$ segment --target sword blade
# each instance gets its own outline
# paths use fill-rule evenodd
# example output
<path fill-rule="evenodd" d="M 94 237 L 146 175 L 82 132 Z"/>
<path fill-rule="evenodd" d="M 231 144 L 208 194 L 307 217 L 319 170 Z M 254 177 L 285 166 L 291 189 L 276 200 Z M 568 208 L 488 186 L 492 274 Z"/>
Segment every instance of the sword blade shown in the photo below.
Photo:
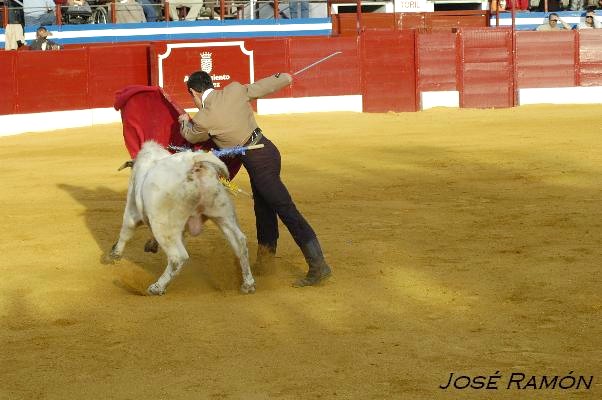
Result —
<path fill-rule="evenodd" d="M 342 51 L 337 51 L 312 63 L 313 64 L 308 65 L 303 68 L 292 74 L 292 76 L 295 76 L 319 64 L 337 55 L 342 53 Z"/>

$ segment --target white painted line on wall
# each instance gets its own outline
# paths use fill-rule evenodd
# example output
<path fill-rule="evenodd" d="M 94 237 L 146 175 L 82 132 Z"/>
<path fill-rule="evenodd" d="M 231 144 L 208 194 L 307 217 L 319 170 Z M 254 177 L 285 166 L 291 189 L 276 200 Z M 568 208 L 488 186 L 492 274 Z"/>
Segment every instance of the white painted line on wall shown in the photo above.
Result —
<path fill-rule="evenodd" d="M 120 113 L 113 108 L 97 108 L 95 109 L 61 111 L 25 114 L 0 115 L 0 136 L 6 136 L 29 132 L 45 132 L 60 129 L 84 127 L 96 125 L 113 123 L 122 121 Z"/>
<path fill-rule="evenodd" d="M 257 112 L 259 115 L 280 114 L 318 112 L 334 112 L 341 111 L 362 112 L 362 95 L 344 95 L 342 96 L 322 96 L 310 97 L 288 98 L 262 99 L 257 99 Z"/>
<path fill-rule="evenodd" d="M 534 104 L 595 104 L 602 103 L 602 86 L 591 86 L 589 87 L 582 86 L 578 87 L 544 88 L 535 88 L 519 89 L 518 99 L 519 105 Z"/>
<path fill-rule="evenodd" d="M 421 103 L 419 109 L 424 110 L 435 107 L 453 107 L 458 108 L 460 103 L 459 100 L 459 91 L 429 91 L 425 92 L 420 92 L 420 99 Z"/>
<path fill-rule="evenodd" d="M 29 132 L 42 132 L 62 129 L 83 127 L 121 122 L 120 112 L 110 108 L 93 109 L 22 114 L 0 115 L 0 136 L 6 136 Z M 294 98 L 259 99 L 257 104 L 258 114 L 268 115 L 273 114 L 347 111 L 362 112 L 362 95 L 347 95 L 345 96 L 330 96 Z M 186 111 L 199 111 L 195 109 L 187 109 Z"/>

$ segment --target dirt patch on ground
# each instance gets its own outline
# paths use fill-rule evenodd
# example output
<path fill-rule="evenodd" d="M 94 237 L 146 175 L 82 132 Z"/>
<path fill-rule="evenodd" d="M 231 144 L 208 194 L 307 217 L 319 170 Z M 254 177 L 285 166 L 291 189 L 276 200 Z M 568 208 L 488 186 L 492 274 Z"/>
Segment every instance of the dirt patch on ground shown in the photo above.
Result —
<path fill-rule="evenodd" d="M 120 124 L 0 138 L 2 204 L 0 306 L 0 399 L 298 399 L 302 398 L 381 399 L 602 398 L 602 315 L 600 263 L 602 253 L 602 152 L 600 106 L 534 106 L 500 110 L 432 110 L 418 113 L 376 114 L 337 113 L 259 117 L 261 127 L 283 152 L 283 176 L 298 206 L 317 231 L 335 276 L 321 287 L 296 289 L 289 284 L 307 270 L 301 254 L 283 228 L 275 273 L 257 277 L 257 294 L 245 296 L 237 293 L 238 274 L 233 257 L 215 226 L 209 225 L 203 235 L 188 240 L 190 260 L 162 298 L 139 295 L 165 268 L 165 255 L 143 253 L 148 229 L 141 227 L 119 263 L 107 264 L 103 259 L 118 236 L 130 172 L 116 170 L 127 159 Z M 506 389 L 513 372 L 537 377 L 565 376 L 573 371 L 572 376 L 595 376 L 590 389 Z M 500 374 L 498 390 L 440 389 L 452 373 L 471 376 Z M 252 200 L 240 195 L 234 199 L 251 254 L 256 251 Z M 250 191 L 245 171 L 234 180 L 243 190 Z"/>

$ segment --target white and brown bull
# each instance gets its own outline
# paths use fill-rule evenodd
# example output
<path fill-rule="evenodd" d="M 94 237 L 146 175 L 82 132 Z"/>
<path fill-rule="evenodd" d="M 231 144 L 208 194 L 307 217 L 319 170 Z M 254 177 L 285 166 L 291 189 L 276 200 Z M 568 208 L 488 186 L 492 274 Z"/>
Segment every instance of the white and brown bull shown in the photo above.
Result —
<path fill-rule="evenodd" d="M 246 238 L 239 227 L 233 204 L 227 190 L 219 181 L 220 177 L 228 177 L 228 170 L 224 163 L 212 153 L 189 151 L 171 154 L 156 142 L 150 141 L 144 143 L 134 162 L 128 189 L 127 198 L 119 239 L 112 248 L 110 255 L 114 259 L 120 258 L 127 241 L 131 239 L 137 226 L 144 223 L 149 226 L 156 241 L 166 254 L 168 259 L 167 267 L 158 280 L 147 288 L 149 294 L 162 295 L 171 281 L 180 271 L 189 256 L 183 242 L 183 235 L 187 225 L 191 236 L 199 235 L 202 229 L 202 220 L 211 219 L 223 233 L 239 261 L 242 272 L 243 283 L 240 289 L 244 293 L 253 293 L 255 289 L 254 281 L 249 264 Z"/>

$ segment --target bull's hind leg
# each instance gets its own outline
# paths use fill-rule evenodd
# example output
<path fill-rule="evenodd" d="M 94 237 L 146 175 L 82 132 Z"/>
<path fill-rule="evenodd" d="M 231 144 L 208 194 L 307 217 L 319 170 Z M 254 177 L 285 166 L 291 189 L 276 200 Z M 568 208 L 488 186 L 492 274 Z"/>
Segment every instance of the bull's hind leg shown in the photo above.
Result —
<path fill-rule="evenodd" d="M 136 227 L 142 224 L 142 218 L 135 205 L 135 201 L 129 197 L 130 193 L 128 193 L 128 199 L 124 213 L 122 225 L 118 241 L 113 245 L 110 253 L 110 257 L 115 260 L 120 258 L 126 244 L 133 236 Z"/>
<path fill-rule="evenodd" d="M 183 243 L 181 230 L 177 232 L 168 232 L 155 235 L 155 238 L 168 257 L 168 263 L 163 273 L 156 282 L 148 287 L 147 292 L 152 295 L 163 295 L 167 287 L 175 276 L 179 274 L 184 263 L 188 260 L 189 256 Z"/>
<path fill-rule="evenodd" d="M 249 265 L 248 252 L 246 237 L 240 229 L 236 221 L 236 217 L 233 215 L 229 217 L 219 218 L 213 218 L 213 220 L 218 226 L 223 233 L 238 259 L 241 269 L 243 282 L 240 289 L 242 293 L 246 294 L 255 292 L 255 282 Z"/>

